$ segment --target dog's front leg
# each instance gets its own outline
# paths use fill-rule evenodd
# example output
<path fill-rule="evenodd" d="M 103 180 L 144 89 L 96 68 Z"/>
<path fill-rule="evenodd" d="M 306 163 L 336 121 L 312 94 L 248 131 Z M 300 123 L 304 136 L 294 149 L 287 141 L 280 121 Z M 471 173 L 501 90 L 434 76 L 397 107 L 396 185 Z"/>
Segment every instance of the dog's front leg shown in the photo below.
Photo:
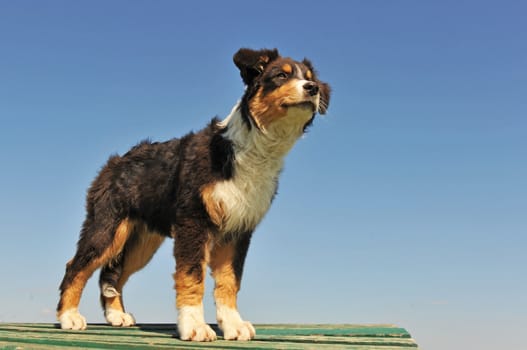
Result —
<path fill-rule="evenodd" d="M 243 320 L 240 315 L 237 309 L 237 294 L 240 288 L 243 266 L 250 240 L 250 234 L 244 234 L 235 240 L 227 243 L 217 243 L 212 249 L 210 259 L 210 265 L 215 282 L 215 287 L 214 294 L 217 311 L 217 320 L 220 327 L 226 340 L 249 340 L 255 337 L 255 330 L 251 323 Z"/>
<path fill-rule="evenodd" d="M 176 294 L 176 306 L 178 310 L 178 329 L 179 335 L 181 340 L 204 341 L 212 341 L 216 339 L 216 335 L 209 325 L 205 324 L 203 305 L 202 301 L 204 292 L 204 285 L 206 265 L 206 253 L 207 249 L 208 235 L 205 230 L 198 230 L 196 226 L 184 228 L 180 227 L 175 230 L 175 244 L 174 253 L 176 260 L 176 271 L 174 275 Z"/>

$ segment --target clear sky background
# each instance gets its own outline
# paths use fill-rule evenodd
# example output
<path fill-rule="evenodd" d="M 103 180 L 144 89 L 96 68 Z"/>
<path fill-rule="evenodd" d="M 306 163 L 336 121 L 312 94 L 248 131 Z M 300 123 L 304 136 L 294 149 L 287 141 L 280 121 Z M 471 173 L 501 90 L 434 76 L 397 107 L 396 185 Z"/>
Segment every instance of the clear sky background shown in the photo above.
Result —
<path fill-rule="evenodd" d="M 141 139 L 166 140 L 203 127 L 215 114 L 224 118 L 243 93 L 243 85 L 231 57 L 239 47 L 278 47 L 284 56 L 312 59 L 322 78 L 333 86 L 333 93 L 328 115 L 319 119 L 288 156 L 275 204 L 256 232 L 248 257 L 240 299 L 241 315 L 256 323 L 393 323 L 408 329 L 424 349 L 523 349 L 527 317 L 527 3 L 520 1 L 263 1 L 256 2 L 96 1 L 4 1 L 0 1 L 0 322 L 55 322 L 54 311 L 65 263 L 73 254 L 84 214 L 85 190 L 111 153 L 124 153 Z M 134 276 L 125 289 L 125 304 L 140 322 L 175 322 L 172 243 L 168 240 L 148 267 Z M 80 309 L 90 322 L 103 322 L 98 300 L 97 277 L 93 277 L 86 289 Z M 208 322 L 215 322 L 210 279 L 205 306 Z"/>

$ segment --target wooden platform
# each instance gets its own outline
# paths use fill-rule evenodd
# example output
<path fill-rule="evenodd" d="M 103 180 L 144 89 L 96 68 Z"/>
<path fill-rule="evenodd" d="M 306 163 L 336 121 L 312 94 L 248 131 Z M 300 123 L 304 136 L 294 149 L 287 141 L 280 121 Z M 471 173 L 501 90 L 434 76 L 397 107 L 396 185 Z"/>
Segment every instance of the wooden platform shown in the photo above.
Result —
<path fill-rule="evenodd" d="M 178 339 L 175 324 L 140 324 L 134 327 L 126 328 L 115 328 L 107 325 L 95 324 L 89 324 L 87 331 L 66 331 L 59 329 L 57 325 L 51 324 L 34 324 L 0 323 L 0 349 L 58 349 L 79 348 L 102 349 L 190 349 L 208 348 L 229 349 L 350 349 L 361 350 L 392 350 L 417 349 L 417 345 L 405 329 L 390 325 L 374 325 L 370 326 L 350 325 L 255 325 L 257 335 L 255 339 L 249 342 L 225 341 L 221 338 L 221 333 L 215 325 L 212 325 L 220 337 L 218 341 L 207 343 L 184 342 Z"/>

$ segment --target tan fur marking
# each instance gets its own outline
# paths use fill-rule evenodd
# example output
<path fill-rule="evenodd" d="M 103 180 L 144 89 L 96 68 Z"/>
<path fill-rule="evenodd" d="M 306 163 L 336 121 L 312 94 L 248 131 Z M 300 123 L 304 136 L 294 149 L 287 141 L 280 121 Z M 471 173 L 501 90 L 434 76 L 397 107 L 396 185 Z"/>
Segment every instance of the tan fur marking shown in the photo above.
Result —
<path fill-rule="evenodd" d="M 196 306 L 202 303 L 204 292 L 204 272 L 200 280 L 193 275 L 187 273 L 186 268 L 176 266 L 176 271 L 173 276 L 175 281 L 176 297 L 176 307 L 180 308 L 184 306 Z M 203 262 L 202 271 L 205 271 L 207 265 Z"/>
<path fill-rule="evenodd" d="M 148 231 L 145 225 L 136 225 L 137 243 L 127 248 L 122 272 L 117 284 L 115 287 L 117 292 L 121 293 L 126 282 L 133 273 L 143 268 L 151 259 L 154 254 L 164 241 L 165 237 L 162 236 L 153 232 Z M 111 308 L 124 312 L 124 306 L 122 296 L 112 297 L 104 297 L 106 309 Z"/>
<path fill-rule="evenodd" d="M 82 271 L 75 277 L 70 285 L 63 293 L 61 297 L 61 309 L 57 311 L 57 316 L 59 316 L 65 311 L 73 308 L 77 308 L 79 304 L 82 291 L 88 279 L 93 273 L 96 269 L 87 268 Z"/>
<path fill-rule="evenodd" d="M 214 224 L 221 228 L 223 223 L 223 219 L 225 215 L 225 212 L 223 204 L 221 201 L 217 201 L 213 198 L 214 186 L 216 184 L 209 184 L 202 189 L 201 194 L 203 202 L 205 206 L 206 210 Z"/>
<path fill-rule="evenodd" d="M 114 258 L 119 254 L 120 254 L 134 227 L 135 223 L 128 219 L 124 219 L 119 225 L 115 233 L 114 239 L 110 246 L 97 261 L 98 261 L 100 266 L 105 262 Z"/>
<path fill-rule="evenodd" d="M 312 71 L 310 70 L 308 70 L 305 75 L 305 77 L 309 80 L 311 80 L 313 78 Z"/>
<path fill-rule="evenodd" d="M 77 308 L 79 304 L 82 292 L 87 281 L 93 273 L 96 270 L 104 264 L 116 257 L 122 250 L 135 224 L 130 219 L 124 219 L 119 225 L 115 233 L 113 242 L 111 244 L 103 253 L 99 258 L 94 260 L 76 275 L 69 287 L 63 292 L 61 299 L 61 308 L 57 313 L 59 316 L 64 311 L 73 308 Z M 67 263 L 71 265 L 71 261 Z"/>
<path fill-rule="evenodd" d="M 292 66 L 289 64 L 287 63 L 283 65 L 282 68 L 283 71 L 288 74 L 291 74 L 293 70 Z"/>
<path fill-rule="evenodd" d="M 154 254 L 164 241 L 165 237 L 153 232 L 148 231 L 144 224 L 137 233 L 138 242 L 127 250 L 122 273 L 120 278 L 118 287 L 122 288 L 131 274 L 143 268 L 151 259 Z"/>
<path fill-rule="evenodd" d="M 123 306 L 122 296 L 118 296 L 114 297 L 109 297 L 111 298 L 104 297 L 105 301 L 105 308 L 107 309 L 111 309 L 118 310 L 122 312 L 125 312 L 124 305 Z"/>
<path fill-rule="evenodd" d="M 228 307 L 235 309 L 237 308 L 237 294 L 240 287 L 239 283 L 236 279 L 232 264 L 234 257 L 234 247 L 231 243 L 227 245 L 220 245 L 213 248 L 211 255 L 210 265 L 215 282 L 214 296 L 217 304 L 220 303 Z"/>
<path fill-rule="evenodd" d="M 303 96 L 299 96 L 295 80 L 290 81 L 264 96 L 262 88 L 259 89 L 255 96 L 250 100 L 250 109 L 255 121 L 260 129 L 266 130 L 272 122 L 285 116 L 287 112 L 287 108 L 284 107 L 285 104 L 292 104 L 300 102 Z"/>

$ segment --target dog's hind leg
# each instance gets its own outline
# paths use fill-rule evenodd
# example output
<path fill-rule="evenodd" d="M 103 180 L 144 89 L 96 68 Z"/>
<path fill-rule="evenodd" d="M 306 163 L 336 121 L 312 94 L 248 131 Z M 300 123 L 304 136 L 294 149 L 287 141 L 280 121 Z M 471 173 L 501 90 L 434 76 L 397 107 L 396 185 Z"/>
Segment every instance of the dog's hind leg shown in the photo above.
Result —
<path fill-rule="evenodd" d="M 107 322 L 113 326 L 118 326 L 127 327 L 135 324 L 135 318 L 130 314 L 125 312 L 122 297 L 122 286 L 118 284 L 122 275 L 124 251 L 115 262 L 114 261 L 104 266 L 101 270 L 99 282 L 101 293 L 100 299 Z"/>
<path fill-rule="evenodd" d="M 73 329 L 78 330 L 86 328 L 86 320 L 78 311 L 78 306 L 80 301 L 81 295 L 87 281 L 91 276 L 95 270 L 119 256 L 133 229 L 134 223 L 128 218 L 107 227 L 96 226 L 90 219 L 87 219 L 84 224 L 82 233 L 78 245 L 76 254 L 73 259 L 69 261 L 66 267 L 66 271 L 60 287 L 61 294 L 57 309 L 57 317 L 61 325 L 61 329 Z"/>
<path fill-rule="evenodd" d="M 113 326 L 120 326 L 125 327 L 135 325 L 135 320 L 133 315 L 125 311 L 122 294 L 124 285 L 132 274 L 145 266 L 151 259 L 154 254 L 163 242 L 165 237 L 158 234 L 149 232 L 141 225 L 136 225 L 135 230 L 126 244 L 118 260 L 112 262 L 102 268 L 99 282 L 101 290 L 101 301 L 107 322 Z"/>

